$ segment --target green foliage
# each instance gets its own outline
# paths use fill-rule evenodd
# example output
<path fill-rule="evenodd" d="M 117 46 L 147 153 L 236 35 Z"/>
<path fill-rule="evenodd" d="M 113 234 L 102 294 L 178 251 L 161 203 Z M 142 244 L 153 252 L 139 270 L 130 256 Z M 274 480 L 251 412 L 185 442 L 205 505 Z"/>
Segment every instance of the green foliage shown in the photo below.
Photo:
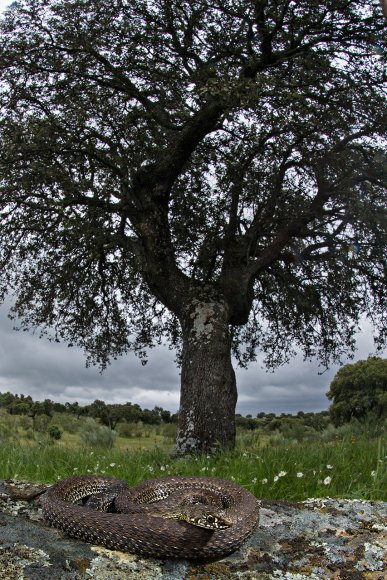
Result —
<path fill-rule="evenodd" d="M 61 404 L 46 399 L 42 402 L 32 400 L 31 396 L 18 395 L 7 392 L 0 394 L 0 409 L 4 407 L 10 415 L 27 415 L 32 418 L 36 430 L 45 431 L 52 416 L 60 414 L 62 426 L 69 432 L 75 433 L 81 428 L 80 417 L 89 417 L 98 419 L 101 424 L 107 426 L 113 430 L 122 422 L 133 424 L 140 422 L 149 425 L 157 425 L 175 422 L 176 416 L 158 406 L 152 410 L 142 409 L 139 405 L 128 402 L 121 404 L 108 404 L 100 400 L 95 400 L 91 405 L 81 406 L 78 402 Z"/>
<path fill-rule="evenodd" d="M 378 500 L 387 500 L 387 468 L 385 439 L 370 437 L 349 432 L 328 441 L 322 440 L 293 444 L 284 440 L 282 445 L 262 446 L 253 431 L 244 431 L 249 437 L 239 442 L 235 452 L 223 452 L 214 457 L 200 456 L 188 459 L 171 459 L 169 453 L 159 448 L 148 450 L 131 451 L 114 448 L 106 450 L 97 447 L 88 452 L 83 446 L 70 450 L 60 444 L 54 446 L 42 443 L 23 444 L 5 440 L 0 447 L 0 478 L 17 478 L 35 481 L 53 482 L 71 475 L 86 473 L 106 474 L 127 480 L 130 486 L 134 485 L 145 479 L 168 475 L 205 475 L 222 477 L 233 480 L 251 490 L 258 498 L 279 499 L 293 501 L 322 496 Z"/>
<path fill-rule="evenodd" d="M 259 413 L 256 419 L 249 417 L 236 416 L 236 425 L 242 430 L 258 431 L 257 437 L 263 436 L 269 437 L 271 445 L 280 444 L 285 440 L 292 441 L 299 441 L 317 439 L 320 433 L 324 431 L 327 427 L 329 422 L 329 412 L 322 412 L 318 413 L 300 413 L 296 416 L 284 413 L 280 416 L 276 416 L 273 412 L 272 414 Z"/>
<path fill-rule="evenodd" d="M 90 418 L 80 423 L 87 432 L 86 439 L 63 430 L 62 438 L 54 445 L 50 435 L 31 430 L 26 420 L 33 421 L 25 416 L 11 416 L 0 409 L 0 472 L 0 478 L 23 478 L 35 481 L 51 481 L 81 473 L 103 473 L 126 479 L 131 486 L 145 479 L 166 475 L 212 475 L 235 480 L 249 489 L 259 497 L 301 500 L 311 497 L 329 496 L 387 500 L 387 450 L 385 438 L 386 424 L 378 427 L 370 421 L 353 421 L 335 429 L 331 423 L 324 430 L 314 429 L 312 434 L 304 421 L 312 422 L 314 414 L 317 425 L 330 416 L 326 413 L 276 416 L 261 413 L 255 429 L 239 426 L 236 452 L 223 452 L 214 457 L 203 456 L 187 459 L 171 459 L 170 454 L 175 427 L 173 423 L 154 425 L 119 423 L 119 436 Z M 69 414 L 55 414 L 52 425 L 64 425 Z M 136 436 L 122 439 L 121 427 L 130 426 Z M 274 431 L 267 426 L 275 420 L 277 427 Z M 112 436 L 115 443 L 114 447 L 109 446 Z"/>
<path fill-rule="evenodd" d="M 45 433 L 47 432 L 48 425 L 50 424 L 51 419 L 52 418 L 44 414 L 40 414 L 34 417 L 33 418 L 33 428 L 36 432 Z"/>
<path fill-rule="evenodd" d="M 94 447 L 98 447 L 111 449 L 114 445 L 117 433 L 108 427 L 104 426 L 100 426 L 89 420 L 87 420 L 85 426 L 80 430 L 79 434 L 83 442 L 87 445 Z"/>
<path fill-rule="evenodd" d="M 330 437 L 331 440 L 335 438 L 357 438 L 366 437 L 373 438 L 383 436 L 387 431 L 387 418 L 376 420 L 375 416 L 372 413 L 361 419 L 352 418 L 350 422 L 343 423 L 334 430 Z M 330 440 L 328 434 L 324 434 L 326 440 Z"/>
<path fill-rule="evenodd" d="M 164 425 L 162 429 L 162 433 L 165 438 L 170 440 L 171 442 L 174 440 L 176 432 L 176 426 L 177 425 L 172 422 Z"/>
<path fill-rule="evenodd" d="M 62 436 L 62 432 L 60 428 L 56 425 L 50 425 L 47 431 L 50 437 L 54 440 L 59 440 Z"/>
<path fill-rule="evenodd" d="M 387 359 L 371 358 L 343 366 L 335 376 L 326 395 L 333 401 L 330 410 L 331 419 L 336 426 L 341 425 L 355 419 L 364 419 L 372 415 L 372 420 L 377 421 L 387 417 Z"/>
<path fill-rule="evenodd" d="M 120 437 L 131 438 L 135 436 L 135 433 L 137 429 L 137 424 L 135 423 L 128 423 L 124 422 L 126 423 L 119 423 L 117 427 L 117 431 Z"/>
<path fill-rule="evenodd" d="M 0 25 L 0 302 L 11 289 L 15 298 L 12 313 L 24 329 L 39 328 L 42 335 L 83 347 L 90 362 L 105 368 L 110 359 L 134 350 L 144 363 L 147 349 L 166 338 L 172 346 L 189 350 L 195 338 L 189 313 L 209 306 L 214 323 L 207 354 L 219 348 L 221 335 L 230 385 L 234 381 L 230 349 L 240 364 L 245 366 L 263 351 L 266 365 L 272 369 L 288 360 L 298 350 L 327 364 L 353 348 L 359 319 L 365 312 L 380 329 L 384 329 L 386 220 L 384 180 L 385 160 L 385 104 L 383 59 L 374 44 L 384 46 L 384 22 L 378 1 L 239 0 L 176 0 L 152 2 L 25 0 L 11 4 Z M 236 393 L 223 399 L 225 415 L 210 392 L 219 392 L 227 383 L 219 372 L 211 376 L 211 356 L 202 358 L 204 380 L 190 380 L 188 357 L 183 356 L 182 393 L 177 441 L 182 452 L 233 446 Z M 95 402 L 92 414 L 111 430 L 123 419 L 121 407 Z M 54 406 L 49 400 L 28 409 L 31 415 L 53 416 Z M 143 410 L 141 420 L 150 426 L 168 421 L 159 412 Z M 201 388 L 208 378 L 212 389 L 206 389 L 207 404 L 199 405 Z M 188 412 L 202 419 L 189 422 Z M 187 392 L 194 395 L 186 405 Z"/>
<path fill-rule="evenodd" d="M 67 412 L 59 415 L 55 415 L 54 419 L 59 422 L 62 429 L 68 433 L 72 434 L 76 434 L 82 427 L 82 422 L 78 416 L 70 414 Z"/>

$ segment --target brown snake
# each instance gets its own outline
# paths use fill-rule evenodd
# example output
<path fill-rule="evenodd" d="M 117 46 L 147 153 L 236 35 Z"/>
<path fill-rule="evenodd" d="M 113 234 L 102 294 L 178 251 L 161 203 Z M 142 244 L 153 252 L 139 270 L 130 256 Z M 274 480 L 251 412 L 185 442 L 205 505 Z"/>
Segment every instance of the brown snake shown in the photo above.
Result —
<path fill-rule="evenodd" d="M 116 549 L 153 557 L 168 557 L 195 560 L 212 560 L 219 559 L 237 550 L 253 532 L 258 524 L 259 514 L 259 505 L 255 496 L 242 487 L 230 481 L 217 478 L 172 476 L 145 481 L 130 490 L 124 481 L 112 477 L 85 475 L 65 479 L 53 485 L 42 498 L 43 513 L 46 520 L 53 526 L 65 531 L 68 535 L 112 549 Z M 96 511 L 92 496 L 90 504 L 81 505 L 74 503 L 94 495 L 97 502 L 106 495 L 110 506 L 105 506 L 103 500 L 97 510 L 110 509 L 121 513 L 110 513 L 106 511 Z"/>

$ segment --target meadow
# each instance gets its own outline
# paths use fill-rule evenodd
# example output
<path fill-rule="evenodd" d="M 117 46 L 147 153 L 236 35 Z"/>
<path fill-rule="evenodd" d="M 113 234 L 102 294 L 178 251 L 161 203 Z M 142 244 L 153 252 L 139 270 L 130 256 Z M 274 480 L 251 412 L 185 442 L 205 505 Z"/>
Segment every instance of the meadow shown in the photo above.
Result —
<path fill-rule="evenodd" d="M 125 479 L 131 486 L 143 480 L 168 475 L 193 475 L 221 477 L 234 480 L 254 493 L 258 498 L 277 499 L 296 501 L 314 497 L 337 497 L 387 501 L 387 447 L 383 426 L 376 430 L 371 424 L 352 423 L 336 429 L 329 424 L 321 431 L 302 430 L 299 425 L 292 437 L 286 429 L 281 430 L 281 423 L 272 431 L 246 429 L 239 424 L 236 450 L 229 452 L 222 452 L 216 455 L 171 459 L 175 426 L 171 424 L 151 425 L 121 423 L 115 432 L 103 427 L 94 419 L 55 414 L 51 417 L 37 417 L 34 423 L 30 417 L 11 415 L 0 409 L 0 479 L 11 478 L 50 483 L 72 475 L 89 473 L 106 474 Z M 55 432 L 54 426 L 60 430 L 61 435 L 58 440 L 48 434 Z"/>

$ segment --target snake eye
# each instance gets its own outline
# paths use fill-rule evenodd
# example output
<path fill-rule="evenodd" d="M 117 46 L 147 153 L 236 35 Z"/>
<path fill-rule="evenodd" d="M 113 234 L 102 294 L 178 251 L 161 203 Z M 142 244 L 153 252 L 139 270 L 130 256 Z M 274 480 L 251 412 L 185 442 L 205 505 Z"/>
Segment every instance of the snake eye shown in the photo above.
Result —
<path fill-rule="evenodd" d="M 208 515 L 207 518 L 207 522 L 210 524 L 216 523 L 217 519 L 216 517 L 212 515 Z"/>

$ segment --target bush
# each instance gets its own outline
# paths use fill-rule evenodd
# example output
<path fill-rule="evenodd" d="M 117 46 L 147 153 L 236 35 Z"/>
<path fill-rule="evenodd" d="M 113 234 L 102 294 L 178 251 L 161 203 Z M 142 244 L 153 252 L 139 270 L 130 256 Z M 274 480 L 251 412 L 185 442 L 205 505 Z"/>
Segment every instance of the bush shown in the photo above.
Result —
<path fill-rule="evenodd" d="M 348 422 L 336 428 L 336 433 L 339 438 L 358 438 L 363 437 L 374 438 L 382 436 L 385 433 L 387 425 L 387 420 L 378 419 L 370 414 L 365 419 L 361 420 L 355 418 Z"/>
<path fill-rule="evenodd" d="M 117 427 L 118 434 L 122 437 L 127 438 L 131 438 L 135 436 L 135 432 L 137 428 L 137 427 L 136 423 L 120 423 Z"/>
<path fill-rule="evenodd" d="M 172 423 L 168 423 L 163 426 L 162 433 L 163 436 L 168 439 L 174 440 L 176 435 L 176 424 Z"/>
<path fill-rule="evenodd" d="M 58 418 L 60 422 L 61 426 L 65 432 L 72 434 L 77 433 L 81 428 L 83 423 L 79 420 L 77 416 L 71 415 L 67 413 L 66 414 L 62 413 Z"/>
<path fill-rule="evenodd" d="M 43 415 L 38 415 L 33 418 L 33 427 L 35 431 L 41 433 L 45 433 L 51 420 L 51 418 L 45 414 L 41 414 Z"/>
<path fill-rule="evenodd" d="M 109 427 L 96 425 L 94 421 L 91 421 L 79 434 L 82 440 L 85 444 L 94 447 L 113 448 L 115 440 L 117 436 L 117 432 L 110 429 Z"/>
<path fill-rule="evenodd" d="M 25 431 L 29 430 L 30 429 L 32 430 L 33 425 L 33 421 L 31 417 L 25 416 L 20 416 L 18 422 L 20 427 Z"/>
<path fill-rule="evenodd" d="M 62 434 L 62 432 L 60 428 L 56 425 L 51 425 L 48 429 L 48 433 L 50 437 L 54 440 L 58 440 L 61 438 Z"/>

